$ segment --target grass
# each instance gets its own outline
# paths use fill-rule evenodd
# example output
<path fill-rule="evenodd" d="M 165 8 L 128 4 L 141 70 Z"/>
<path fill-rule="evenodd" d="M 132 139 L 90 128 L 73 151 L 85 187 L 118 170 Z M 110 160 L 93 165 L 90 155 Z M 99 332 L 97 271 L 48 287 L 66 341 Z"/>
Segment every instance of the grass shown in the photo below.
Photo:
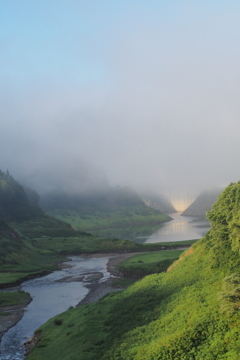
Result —
<path fill-rule="evenodd" d="M 41 340 L 28 358 L 30 360 L 67 359 L 90 360 L 100 359 L 104 360 L 131 359 L 137 360 L 152 359 L 170 360 L 174 359 L 185 360 L 199 360 L 203 359 L 210 360 L 220 359 L 237 360 L 240 346 L 239 326 L 240 322 L 239 315 L 235 313 L 230 317 L 221 313 L 221 302 L 218 295 L 221 290 L 223 280 L 228 271 L 222 268 L 213 272 L 211 268 L 211 253 L 207 252 L 205 258 L 206 244 L 198 244 L 192 253 L 184 256 L 177 266 L 167 273 L 150 275 L 135 283 L 124 291 L 110 294 L 95 304 L 89 304 L 70 310 L 51 319 L 39 329 L 42 330 Z"/>
<path fill-rule="evenodd" d="M 26 292 L 20 291 L 12 291 L 10 292 L 0 292 L 0 309 L 4 307 L 9 306 L 20 305 L 28 303 L 31 299 L 30 294 Z M 11 314 L 8 312 L 0 311 L 0 317 L 3 316 L 7 316 Z"/>
<path fill-rule="evenodd" d="M 47 213 L 54 217 L 71 225 L 74 229 L 79 230 L 85 230 L 104 229 L 113 227 L 115 228 L 120 226 L 124 227 L 135 224 L 136 225 L 151 224 L 160 224 L 167 221 L 172 220 L 168 215 L 160 213 L 160 212 L 145 205 L 139 205 L 135 206 L 119 206 L 114 209 L 110 207 L 97 211 L 92 210 L 88 212 L 87 207 L 83 212 L 60 210 L 55 210 Z"/>
<path fill-rule="evenodd" d="M 22 303 L 23 301 L 30 300 L 30 294 L 26 292 L 20 291 L 15 291 L 11 292 L 0 292 L 0 307 L 5 306 L 9 306 L 18 305 Z"/>
<path fill-rule="evenodd" d="M 154 273 L 159 273 L 167 270 L 167 268 L 171 265 L 173 261 L 178 259 L 181 254 L 182 254 L 183 250 L 163 250 L 165 251 L 152 252 L 148 252 L 141 254 L 136 255 L 132 257 L 121 263 L 119 270 L 126 276 L 142 277 L 143 276 Z"/>
<path fill-rule="evenodd" d="M 169 272 L 149 275 L 131 285 L 125 290 L 110 294 L 96 303 L 84 305 L 65 312 L 51 319 L 37 330 L 42 330 L 39 342 L 28 357 L 28 360 L 97 360 L 231 360 L 239 360 L 240 346 L 240 260 L 239 252 L 240 247 L 240 183 L 231 184 L 221 196 L 209 214 L 212 224 L 212 228 L 205 237 L 194 244 L 179 257 L 171 266 Z M 146 264 L 150 264 L 148 254 L 141 254 L 140 261 L 145 256 Z"/>
<path fill-rule="evenodd" d="M 136 281 L 132 279 L 123 278 L 119 278 L 121 279 L 113 280 L 111 285 L 114 287 L 123 287 L 123 288 L 127 287 L 131 285 Z"/>
<path fill-rule="evenodd" d="M 0 287 L 4 287 L 21 283 L 23 281 L 52 271 L 57 269 L 59 263 L 65 260 L 67 255 L 73 254 L 94 253 L 151 251 L 169 247 L 170 248 L 176 246 L 176 243 L 140 244 L 128 240 L 114 239 L 103 239 L 82 231 L 76 231 L 58 220 L 49 218 L 48 216 L 42 217 L 19 223 L 11 223 L 11 226 L 1 231 L 4 236 L 0 237 L 0 245 L 2 249 L 0 256 Z M 195 241 L 178 242 L 177 245 L 182 246 L 189 246 Z"/>

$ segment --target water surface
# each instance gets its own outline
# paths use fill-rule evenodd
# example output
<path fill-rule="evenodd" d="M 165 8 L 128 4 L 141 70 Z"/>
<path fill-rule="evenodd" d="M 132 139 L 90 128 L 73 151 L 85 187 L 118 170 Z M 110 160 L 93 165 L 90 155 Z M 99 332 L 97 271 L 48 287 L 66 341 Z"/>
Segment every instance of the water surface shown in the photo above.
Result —
<path fill-rule="evenodd" d="M 202 238 L 210 229 L 210 224 L 208 220 L 200 218 L 194 217 L 181 216 L 181 213 L 176 213 L 172 214 L 168 214 L 173 218 L 173 220 L 163 224 L 164 225 L 148 237 L 143 242 L 148 243 L 167 242 L 176 241 L 198 239 Z"/>
<path fill-rule="evenodd" d="M 75 267 L 53 272 L 46 276 L 28 281 L 23 283 L 22 290 L 29 292 L 33 300 L 27 307 L 24 315 L 18 324 L 9 330 L 2 338 L 0 350 L 0 360 L 20 360 L 24 358 L 24 348 L 22 344 L 29 338 L 33 336 L 35 330 L 43 324 L 50 318 L 66 310 L 71 306 L 75 306 L 86 296 L 89 291 L 85 286 L 91 282 L 87 281 L 70 282 L 66 283 L 56 281 L 67 276 L 77 275 L 89 272 L 101 272 L 104 276 L 98 281 L 105 281 L 110 275 L 107 271 L 106 267 L 109 257 L 85 259 L 79 256 L 77 257 L 71 257 L 72 261 L 67 263 Z"/>
<path fill-rule="evenodd" d="M 210 225 L 208 220 L 202 218 L 181 216 L 181 213 L 174 213 L 169 215 L 173 220 L 166 222 L 162 224 L 151 224 L 142 226 L 138 225 L 124 226 L 126 227 L 104 229 L 96 230 L 94 233 L 102 237 L 113 238 L 126 239 L 134 241 L 140 243 L 148 243 L 165 242 L 187 240 L 198 239 L 202 237 L 207 233 L 210 228 Z"/>

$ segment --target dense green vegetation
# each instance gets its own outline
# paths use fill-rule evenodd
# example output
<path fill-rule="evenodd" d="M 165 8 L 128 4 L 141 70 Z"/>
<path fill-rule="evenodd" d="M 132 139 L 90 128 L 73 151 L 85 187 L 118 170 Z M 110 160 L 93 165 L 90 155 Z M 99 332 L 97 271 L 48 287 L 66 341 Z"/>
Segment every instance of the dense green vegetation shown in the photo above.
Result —
<path fill-rule="evenodd" d="M 59 224 L 57 220 L 44 216 L 36 216 L 38 217 L 23 221 L 6 223 L 4 220 L 0 220 L 0 244 L 1 248 L 0 257 L 0 287 L 3 287 L 9 284 L 18 284 L 22 281 L 48 272 L 54 270 L 59 262 L 65 260 L 65 257 L 55 251 L 50 251 L 47 249 L 40 249 L 34 246 L 35 235 L 39 239 L 46 239 L 46 235 L 50 239 L 56 240 L 61 236 L 66 235 L 67 233 L 73 236 L 80 236 L 77 232 L 69 227 L 69 225 L 63 223 Z"/>
<path fill-rule="evenodd" d="M 0 292 L 0 307 L 7 306 L 12 306 L 20 304 L 23 301 L 30 300 L 30 294 L 26 292 L 20 291 L 13 291 L 11 292 Z"/>
<path fill-rule="evenodd" d="M 130 206 L 119 206 L 113 209 L 110 207 L 103 210 L 82 210 L 82 212 L 67 210 L 61 210 L 57 209 L 53 211 L 49 211 L 48 214 L 58 219 L 70 224 L 73 228 L 87 230 L 91 232 L 95 230 L 122 227 L 126 227 L 130 225 L 156 224 L 160 224 L 167 221 L 172 220 L 169 216 L 147 206 L 140 204 L 142 205 Z"/>
<path fill-rule="evenodd" d="M 137 254 L 121 263 L 119 269 L 125 276 L 138 277 L 142 277 L 146 275 L 154 273 L 158 273 L 166 271 L 171 264 L 172 264 L 175 259 L 176 261 L 184 250 L 163 250 L 165 251 L 152 252 L 148 252 L 141 254 Z"/>
<path fill-rule="evenodd" d="M 28 357 L 29 360 L 61 359 L 66 360 L 93 360 L 97 359 L 108 360 L 174 360 L 238 360 L 240 352 L 240 258 L 239 254 L 240 244 L 240 182 L 228 186 L 220 196 L 217 202 L 208 214 L 212 227 L 208 234 L 183 253 L 181 257 L 172 265 L 167 273 L 149 275 L 138 281 L 124 291 L 110 294 L 97 303 L 85 305 L 72 309 L 53 318 L 40 328 L 42 332 L 39 342 Z"/>
<path fill-rule="evenodd" d="M 31 298 L 29 293 L 21 291 L 13 291 L 11 292 L 0 292 L 0 316 L 8 316 L 10 313 L 7 311 L 6 313 L 6 307 L 13 307 L 17 305 L 25 305 L 30 302 Z"/>

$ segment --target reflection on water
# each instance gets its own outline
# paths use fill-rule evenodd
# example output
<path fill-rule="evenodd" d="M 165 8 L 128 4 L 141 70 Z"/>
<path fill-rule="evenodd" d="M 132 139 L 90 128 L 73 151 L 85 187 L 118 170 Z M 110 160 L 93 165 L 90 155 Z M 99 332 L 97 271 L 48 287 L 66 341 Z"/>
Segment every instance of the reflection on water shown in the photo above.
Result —
<path fill-rule="evenodd" d="M 144 242 L 151 234 L 159 229 L 162 225 L 156 224 L 152 224 L 150 225 L 143 225 L 145 226 L 138 225 L 133 226 L 133 225 L 126 227 L 115 228 L 101 229 L 100 230 L 92 231 L 90 232 L 104 238 L 111 238 L 124 239 L 131 240 L 137 242 Z"/>
<path fill-rule="evenodd" d="M 158 224 L 141 226 L 132 226 L 121 228 L 113 228 L 98 230 L 94 233 L 102 237 L 111 238 L 128 239 L 140 243 L 146 243 L 165 242 L 187 240 L 198 239 L 204 236 L 210 228 L 210 224 L 206 219 L 191 217 L 181 216 L 181 213 L 168 214 L 174 219 L 161 225 Z"/>
<path fill-rule="evenodd" d="M 206 220 L 191 217 L 181 216 L 181 213 L 169 214 L 174 219 L 171 221 L 166 223 L 159 229 L 146 239 L 145 243 L 167 242 L 185 240 L 198 239 L 203 237 L 207 233 L 210 228 L 210 223 Z"/>

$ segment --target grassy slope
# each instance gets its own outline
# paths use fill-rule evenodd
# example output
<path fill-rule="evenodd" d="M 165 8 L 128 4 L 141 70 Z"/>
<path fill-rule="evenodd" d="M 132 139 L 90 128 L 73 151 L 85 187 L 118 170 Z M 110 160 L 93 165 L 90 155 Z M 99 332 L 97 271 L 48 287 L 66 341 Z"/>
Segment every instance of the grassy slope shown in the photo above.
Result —
<path fill-rule="evenodd" d="M 45 215 L 25 221 L 10 223 L 10 226 L 4 222 L 0 223 L 0 244 L 1 248 L 0 257 L 0 287 L 19 283 L 26 279 L 52 271 L 57 268 L 57 263 L 66 260 L 65 255 L 76 253 L 77 254 L 93 252 L 113 252 L 136 251 L 157 250 L 163 245 L 159 244 L 149 244 L 145 245 L 137 244 L 131 241 L 114 239 L 102 239 L 84 232 L 72 229 L 69 225 L 58 220 Z M 164 246 L 173 246 L 173 244 L 168 244 Z M 186 245 L 191 244 L 187 241 Z"/>
<path fill-rule="evenodd" d="M 14 291 L 12 292 L 0 292 L 0 307 L 5 306 L 11 306 L 20 304 L 22 300 L 30 300 L 30 294 L 26 292 L 20 291 Z"/>
<path fill-rule="evenodd" d="M 143 204 L 144 205 L 140 205 L 130 206 L 123 206 L 111 207 L 109 206 L 99 210 L 100 211 L 96 211 L 85 209 L 81 209 L 81 212 L 77 211 L 65 210 L 56 210 L 48 212 L 49 215 L 70 224 L 75 229 L 91 230 L 99 228 L 107 228 L 124 226 L 145 224 L 154 223 L 160 224 L 167 221 L 172 220 L 169 216 L 147 206 Z"/>
<path fill-rule="evenodd" d="M 123 262 L 119 267 L 119 270 L 126 276 L 130 275 L 137 277 L 142 277 L 149 274 L 155 273 L 159 273 L 167 270 L 167 268 L 171 265 L 173 261 L 177 260 L 183 251 L 184 250 L 163 250 L 165 251 L 153 252 L 147 252 L 143 254 L 139 254 L 132 257 Z"/>
<path fill-rule="evenodd" d="M 39 216 L 29 220 L 6 224 L 3 220 L 0 224 L 0 244 L 1 248 L 0 259 L 0 287 L 3 287 L 7 285 L 16 284 L 26 279 L 54 270 L 58 262 L 65 260 L 65 257 L 58 253 L 44 249 L 39 249 L 34 246 L 34 236 L 39 236 L 39 238 L 47 238 L 56 239 L 61 235 L 71 234 L 76 236 L 77 232 L 64 223 L 60 224 L 57 220 L 44 216 Z"/>
<path fill-rule="evenodd" d="M 27 359 L 32 360 L 59 359 L 98 360 L 131 360 L 155 359 L 168 360 L 238 360 L 240 351 L 240 317 L 239 313 L 240 305 L 240 258 L 239 254 L 240 242 L 240 183 L 230 185 L 222 194 L 209 215 L 212 225 L 210 232 L 203 238 L 183 253 L 180 260 L 176 261 L 167 273 L 156 274 L 147 276 L 124 291 L 108 295 L 97 303 L 85 305 L 68 311 L 53 318 L 41 327 L 42 333 L 40 341 Z"/>
<path fill-rule="evenodd" d="M 30 302 L 31 298 L 29 293 L 21 291 L 14 291 L 10 292 L 0 292 L 0 316 L 7 316 L 11 314 L 9 312 L 1 311 L 7 309 L 4 307 L 9 307 L 17 305 L 26 305 L 26 303 Z"/>

